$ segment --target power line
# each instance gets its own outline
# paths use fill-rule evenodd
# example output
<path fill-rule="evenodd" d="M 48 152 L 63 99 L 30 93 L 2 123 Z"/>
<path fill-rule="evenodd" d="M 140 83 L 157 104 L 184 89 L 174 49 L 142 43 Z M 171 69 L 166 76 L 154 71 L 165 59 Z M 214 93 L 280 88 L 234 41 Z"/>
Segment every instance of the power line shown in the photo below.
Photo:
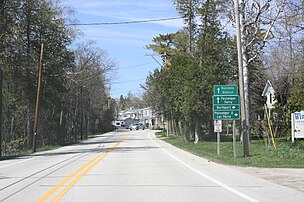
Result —
<path fill-rule="evenodd" d="M 117 82 L 112 82 L 112 84 L 117 84 L 126 83 L 138 81 L 143 81 L 147 78 L 142 78 L 144 79 L 129 80 Z"/>
<path fill-rule="evenodd" d="M 90 26 L 107 25 L 115 25 L 128 24 L 132 24 L 145 23 L 152 22 L 167 21 L 179 19 L 183 19 L 180 17 L 174 17 L 170 18 L 164 18 L 156 19 L 142 20 L 130 21 L 114 22 L 105 22 L 89 23 L 76 23 L 66 24 L 66 26 Z"/>
<path fill-rule="evenodd" d="M 150 64 L 154 64 L 154 62 L 150 62 L 148 63 L 140 64 L 128 66 L 120 67 L 117 69 L 127 69 L 136 67 L 145 66 Z"/>

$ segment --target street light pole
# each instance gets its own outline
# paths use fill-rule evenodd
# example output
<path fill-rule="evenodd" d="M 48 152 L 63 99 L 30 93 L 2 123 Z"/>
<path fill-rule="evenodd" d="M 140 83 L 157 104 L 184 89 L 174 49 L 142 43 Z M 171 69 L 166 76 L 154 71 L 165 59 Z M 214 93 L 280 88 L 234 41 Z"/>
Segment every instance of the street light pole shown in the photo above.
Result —
<path fill-rule="evenodd" d="M 240 7 L 239 6 L 239 0 L 235 0 L 235 15 L 236 27 L 237 41 L 238 59 L 239 79 L 240 102 L 241 110 L 241 131 L 243 139 L 243 152 L 245 157 L 249 156 L 249 142 L 247 126 L 246 119 L 245 103 L 244 88 L 244 84 L 243 65 L 243 56 L 242 47 L 241 34 L 240 15 L 239 11 Z"/>

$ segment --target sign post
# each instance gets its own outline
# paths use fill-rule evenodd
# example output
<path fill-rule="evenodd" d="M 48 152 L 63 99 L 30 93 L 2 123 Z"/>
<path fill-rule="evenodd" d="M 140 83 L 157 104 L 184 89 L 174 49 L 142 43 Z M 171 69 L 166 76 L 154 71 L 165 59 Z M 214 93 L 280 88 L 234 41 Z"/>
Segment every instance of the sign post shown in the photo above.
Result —
<path fill-rule="evenodd" d="M 233 150 L 234 158 L 236 158 L 236 143 L 235 128 L 235 120 L 233 120 Z"/>
<path fill-rule="evenodd" d="M 220 132 L 222 132 L 222 129 L 217 128 L 220 122 L 221 128 L 222 126 L 222 120 L 232 120 L 234 121 L 233 126 L 233 149 L 234 157 L 236 157 L 235 146 L 235 120 L 241 119 L 240 118 L 240 105 L 238 91 L 238 86 L 234 85 L 214 85 L 213 89 L 214 93 L 213 98 L 213 110 L 214 128 L 214 132 L 217 132 L 217 153 L 219 156 L 220 152 Z"/>
<path fill-rule="evenodd" d="M 218 133 L 217 134 L 217 155 L 220 155 L 220 132 L 222 132 L 222 120 L 214 120 L 214 132 Z"/>

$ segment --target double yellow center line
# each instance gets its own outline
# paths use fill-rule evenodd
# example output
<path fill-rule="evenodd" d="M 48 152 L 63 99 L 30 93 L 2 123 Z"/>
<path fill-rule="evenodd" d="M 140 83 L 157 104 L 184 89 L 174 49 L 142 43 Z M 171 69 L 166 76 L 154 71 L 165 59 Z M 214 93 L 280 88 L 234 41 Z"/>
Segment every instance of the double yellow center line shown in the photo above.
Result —
<path fill-rule="evenodd" d="M 103 159 L 108 155 L 122 142 L 128 138 L 128 136 L 125 136 L 122 140 L 113 145 L 107 150 L 101 153 L 92 159 L 84 165 L 75 171 L 60 182 L 46 193 L 40 198 L 36 201 L 39 202 L 43 202 L 46 200 L 54 193 L 59 189 L 65 185 L 66 185 L 64 189 L 63 189 L 57 194 L 53 200 L 50 201 L 54 202 L 59 201 L 77 182 L 93 168 Z"/>

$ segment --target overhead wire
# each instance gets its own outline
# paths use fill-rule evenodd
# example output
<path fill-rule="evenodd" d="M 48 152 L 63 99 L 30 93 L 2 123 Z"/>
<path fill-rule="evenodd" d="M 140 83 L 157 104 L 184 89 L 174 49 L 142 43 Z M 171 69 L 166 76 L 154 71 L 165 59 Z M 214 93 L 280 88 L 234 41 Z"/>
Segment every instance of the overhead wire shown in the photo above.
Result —
<path fill-rule="evenodd" d="M 142 78 L 144 79 L 129 80 L 117 82 L 113 82 L 113 84 L 117 84 L 126 83 L 138 81 L 143 81 L 147 78 Z"/>
<path fill-rule="evenodd" d="M 150 64 L 154 64 L 154 62 L 150 62 L 148 63 L 140 64 L 128 66 L 120 67 L 117 69 L 127 69 L 136 67 L 145 66 Z"/>
<path fill-rule="evenodd" d="M 130 24 L 147 23 L 152 22 L 167 21 L 181 19 L 183 18 L 179 17 L 173 17 L 171 18 L 162 18 L 156 19 L 140 20 L 130 21 L 112 22 L 105 22 L 87 23 L 76 23 L 66 24 L 66 26 L 90 26 L 107 25 L 115 25 Z"/>

